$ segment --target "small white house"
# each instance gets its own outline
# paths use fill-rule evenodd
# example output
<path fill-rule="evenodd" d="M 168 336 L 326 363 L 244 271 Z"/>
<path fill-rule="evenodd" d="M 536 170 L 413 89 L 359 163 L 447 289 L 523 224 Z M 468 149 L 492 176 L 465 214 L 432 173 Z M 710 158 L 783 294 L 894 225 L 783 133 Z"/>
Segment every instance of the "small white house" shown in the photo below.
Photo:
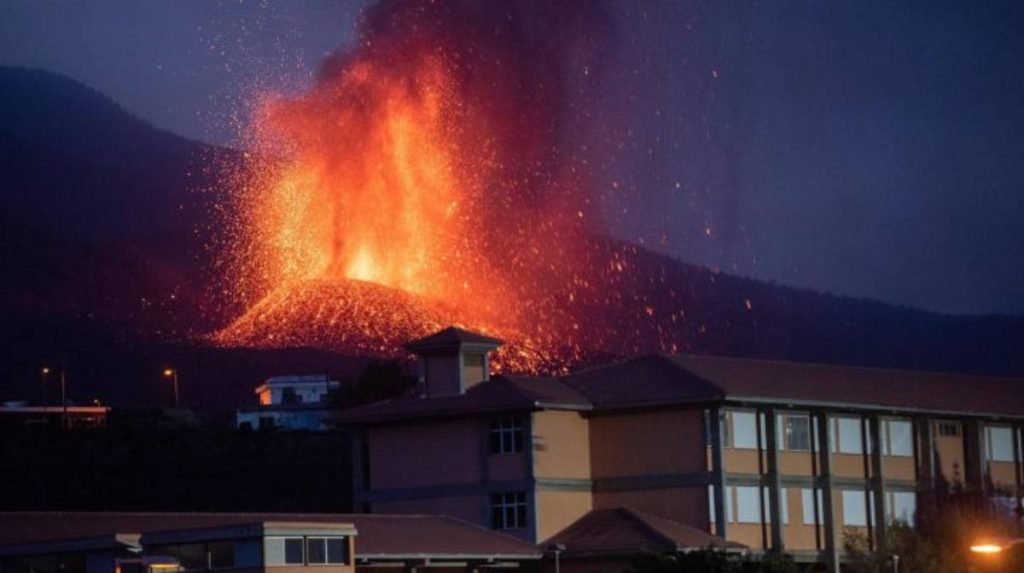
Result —
<path fill-rule="evenodd" d="M 326 406 L 326 400 L 330 391 L 339 387 L 340 381 L 330 380 L 324 373 L 315 375 L 292 375 L 271 377 L 255 389 L 258 405 L 253 408 L 240 409 L 237 413 L 236 424 L 239 429 L 246 427 L 253 429 L 267 428 L 322 431 L 327 429 L 330 413 Z"/>

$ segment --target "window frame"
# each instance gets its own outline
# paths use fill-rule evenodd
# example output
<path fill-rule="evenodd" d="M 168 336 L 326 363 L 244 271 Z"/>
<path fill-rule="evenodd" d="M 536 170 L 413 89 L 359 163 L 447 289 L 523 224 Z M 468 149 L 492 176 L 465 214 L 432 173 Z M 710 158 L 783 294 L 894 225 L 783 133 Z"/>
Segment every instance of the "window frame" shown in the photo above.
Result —
<path fill-rule="evenodd" d="M 529 528 L 529 510 L 526 492 L 519 491 L 503 492 L 491 494 L 489 507 L 491 516 L 491 528 L 500 531 L 508 531 L 525 529 Z"/>
<path fill-rule="evenodd" d="M 510 455 L 521 454 L 525 449 L 525 424 L 521 416 L 505 416 L 493 419 L 489 423 L 487 436 L 488 444 L 488 451 L 490 455 Z"/>

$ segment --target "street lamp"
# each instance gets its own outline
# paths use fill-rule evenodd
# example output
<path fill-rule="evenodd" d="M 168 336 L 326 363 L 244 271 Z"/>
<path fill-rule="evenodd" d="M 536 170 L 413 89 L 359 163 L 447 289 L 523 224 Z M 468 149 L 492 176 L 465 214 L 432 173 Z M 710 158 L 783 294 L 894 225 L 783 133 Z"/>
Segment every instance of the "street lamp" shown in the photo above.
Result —
<path fill-rule="evenodd" d="M 553 544 L 549 545 L 548 549 L 553 552 L 554 556 L 555 564 L 555 573 L 560 573 L 560 554 L 567 549 L 564 544 L 556 543 Z"/>
<path fill-rule="evenodd" d="M 998 554 L 1018 544 L 1024 544 L 1024 538 L 1015 538 L 1013 539 L 996 539 L 980 541 L 971 546 L 970 550 L 975 553 L 986 554 Z"/>
<path fill-rule="evenodd" d="M 171 368 L 165 368 L 163 372 L 164 377 L 172 380 L 173 384 L 175 404 L 175 408 L 180 408 L 179 393 L 178 378 L 178 374 L 176 370 Z"/>
<path fill-rule="evenodd" d="M 49 374 L 51 373 L 51 369 L 47 365 L 40 368 L 40 373 L 42 392 L 42 396 L 43 416 L 45 421 L 46 415 L 46 409 L 48 405 L 47 383 Z"/>

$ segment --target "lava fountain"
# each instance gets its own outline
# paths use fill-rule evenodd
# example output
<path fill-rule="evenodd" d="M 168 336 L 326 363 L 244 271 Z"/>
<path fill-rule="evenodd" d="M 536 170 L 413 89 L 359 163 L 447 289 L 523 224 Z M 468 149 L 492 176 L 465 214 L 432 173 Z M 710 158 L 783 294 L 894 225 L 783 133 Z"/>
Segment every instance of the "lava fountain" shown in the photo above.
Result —
<path fill-rule="evenodd" d="M 412 1 L 380 2 L 365 13 L 357 49 L 328 58 L 310 90 L 292 97 L 263 95 L 252 130 L 254 150 L 233 185 L 237 192 L 228 220 L 232 236 L 225 251 L 227 291 L 244 311 L 213 337 L 219 344 L 251 346 L 313 346 L 360 352 L 393 353 L 400 343 L 452 323 L 505 338 L 509 343 L 496 364 L 521 370 L 558 370 L 580 354 L 581 300 L 593 298 L 599 274 L 624 270 L 614 259 L 598 260 L 587 251 L 586 227 L 597 208 L 583 191 L 587 159 L 585 145 L 566 136 L 586 113 L 587 83 L 593 68 L 595 9 L 568 4 Z"/>

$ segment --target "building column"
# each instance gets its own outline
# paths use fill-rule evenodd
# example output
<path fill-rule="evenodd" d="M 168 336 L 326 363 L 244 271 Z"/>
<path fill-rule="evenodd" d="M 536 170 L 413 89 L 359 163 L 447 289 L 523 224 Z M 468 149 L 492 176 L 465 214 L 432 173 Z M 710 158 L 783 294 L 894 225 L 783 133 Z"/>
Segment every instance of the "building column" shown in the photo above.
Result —
<path fill-rule="evenodd" d="M 961 422 L 963 433 L 964 467 L 964 476 L 965 486 L 968 491 L 979 492 L 984 490 L 983 470 L 984 456 L 982 445 L 983 433 L 977 420 L 969 419 Z"/>
<path fill-rule="evenodd" d="M 874 523 L 875 547 L 880 551 L 885 552 L 887 525 L 885 511 L 885 491 L 882 458 L 883 443 L 881 438 L 882 419 L 876 414 L 872 414 L 867 417 L 870 443 L 870 457 L 871 475 L 868 482 L 869 486 L 869 498 L 873 496 L 874 500 L 874 513 L 872 517 Z"/>
<path fill-rule="evenodd" d="M 767 408 L 764 412 L 766 440 L 766 463 L 767 469 L 765 479 L 768 491 L 771 549 L 780 552 L 784 550 L 781 518 L 778 461 L 778 443 L 776 413 L 774 408 Z"/>
<path fill-rule="evenodd" d="M 1014 464 L 1015 468 L 1015 502 L 1018 519 L 1024 519 L 1024 485 L 1024 453 L 1024 449 L 1022 449 L 1022 441 L 1024 430 L 1021 426 L 1013 426 L 1013 433 Z"/>
<path fill-rule="evenodd" d="M 722 420 L 722 410 L 716 407 L 708 410 L 709 441 L 711 449 L 711 480 L 713 500 L 712 500 L 715 516 L 715 534 L 723 540 L 727 538 L 727 521 L 725 497 L 726 493 L 725 486 L 725 473 L 723 459 L 723 444 L 721 428 Z"/>
<path fill-rule="evenodd" d="M 927 417 L 920 416 L 913 419 L 913 428 L 915 464 L 915 476 L 918 505 L 931 505 L 934 499 L 936 486 L 935 479 L 936 475 L 935 466 L 935 451 L 932 420 Z"/>
<path fill-rule="evenodd" d="M 839 573 L 839 560 L 836 539 L 836 528 L 833 501 L 833 481 L 831 469 L 830 427 L 827 412 L 821 411 L 814 414 L 817 426 L 819 458 L 818 463 L 820 470 L 816 486 L 821 491 L 822 519 L 824 527 L 824 547 L 826 570 L 830 573 Z M 812 492 L 812 497 L 817 498 L 816 492 Z"/>

